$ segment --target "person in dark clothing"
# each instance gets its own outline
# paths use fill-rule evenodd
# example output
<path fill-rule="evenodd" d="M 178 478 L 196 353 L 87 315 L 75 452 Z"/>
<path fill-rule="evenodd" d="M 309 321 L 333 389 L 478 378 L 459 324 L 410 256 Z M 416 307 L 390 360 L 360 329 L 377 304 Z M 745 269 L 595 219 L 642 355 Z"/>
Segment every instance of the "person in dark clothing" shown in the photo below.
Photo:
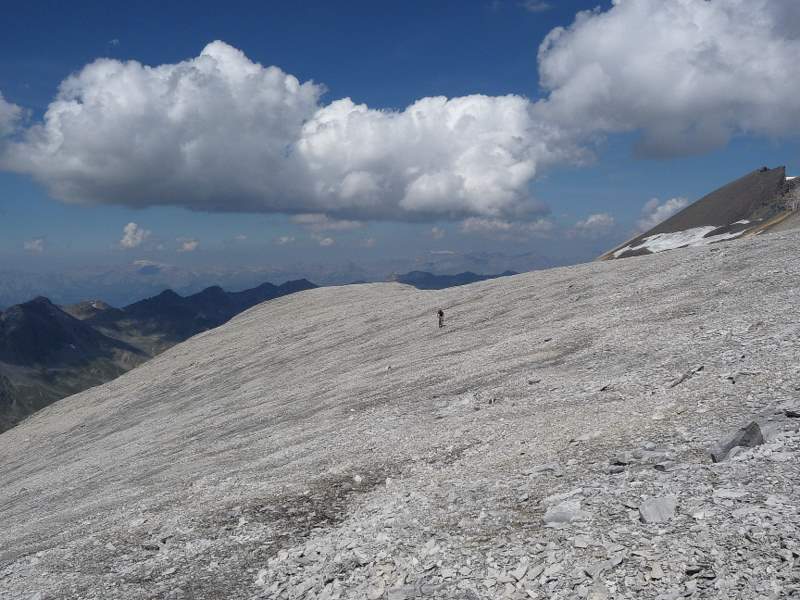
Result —
<path fill-rule="evenodd" d="M 439 308 L 437 312 L 438 318 L 438 325 L 441 329 L 444 325 L 444 313 L 443 309 Z"/>

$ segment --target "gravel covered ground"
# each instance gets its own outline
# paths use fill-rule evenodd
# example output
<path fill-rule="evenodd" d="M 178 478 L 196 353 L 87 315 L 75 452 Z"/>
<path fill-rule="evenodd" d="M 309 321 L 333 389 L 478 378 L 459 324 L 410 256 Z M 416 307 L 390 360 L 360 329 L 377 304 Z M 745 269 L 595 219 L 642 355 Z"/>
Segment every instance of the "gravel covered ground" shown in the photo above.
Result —
<path fill-rule="evenodd" d="M 623 598 L 788 598 L 800 595 L 800 516 L 798 512 L 800 273 L 797 231 L 648 256 L 530 273 L 447 290 L 425 292 L 392 283 L 317 289 L 259 305 L 221 327 L 182 343 L 117 380 L 56 403 L 0 437 L 0 598 L 197 599 Z M 755 421 L 759 439 L 713 464 L 710 446 Z M 435 326 L 438 306 L 446 310 L 446 327 Z"/>

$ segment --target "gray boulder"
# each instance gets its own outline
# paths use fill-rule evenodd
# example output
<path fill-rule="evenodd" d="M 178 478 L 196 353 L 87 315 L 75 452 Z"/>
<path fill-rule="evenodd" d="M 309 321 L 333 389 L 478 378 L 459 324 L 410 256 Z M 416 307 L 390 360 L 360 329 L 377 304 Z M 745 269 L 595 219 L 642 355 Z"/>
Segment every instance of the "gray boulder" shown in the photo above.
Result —
<path fill-rule="evenodd" d="M 677 504 L 677 498 L 673 496 L 665 496 L 663 497 L 656 497 L 650 498 L 641 503 L 639 507 L 640 520 L 644 523 L 661 523 L 670 520 L 674 515 Z"/>
<path fill-rule="evenodd" d="M 710 454 L 713 462 L 720 462 L 726 459 L 733 448 L 738 447 L 754 447 L 764 443 L 764 436 L 758 423 L 753 421 L 746 426 L 741 428 L 726 438 L 716 443 L 710 450 Z"/>
<path fill-rule="evenodd" d="M 574 521 L 589 519 L 589 514 L 582 510 L 580 500 L 567 500 L 555 506 L 549 508 L 546 512 L 543 518 L 546 527 L 552 527 L 557 528 L 562 527 Z"/>

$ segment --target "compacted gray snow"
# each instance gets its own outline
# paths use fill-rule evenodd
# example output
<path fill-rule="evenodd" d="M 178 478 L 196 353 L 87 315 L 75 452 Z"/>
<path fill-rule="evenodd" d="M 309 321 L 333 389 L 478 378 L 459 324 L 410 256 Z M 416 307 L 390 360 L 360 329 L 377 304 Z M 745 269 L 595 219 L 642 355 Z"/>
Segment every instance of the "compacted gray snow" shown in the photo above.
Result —
<path fill-rule="evenodd" d="M 257 306 L 222 327 L 196 336 L 110 383 L 60 401 L 0 436 L 0 591 L 2 599 L 378 598 L 784 598 L 800 593 L 798 492 L 800 283 L 799 232 L 786 232 L 705 247 L 519 275 L 447 290 L 424 292 L 394 283 L 311 290 Z M 734 446 L 712 463 L 710 448 L 749 424 Z M 435 309 L 445 308 L 446 326 L 438 329 Z"/>

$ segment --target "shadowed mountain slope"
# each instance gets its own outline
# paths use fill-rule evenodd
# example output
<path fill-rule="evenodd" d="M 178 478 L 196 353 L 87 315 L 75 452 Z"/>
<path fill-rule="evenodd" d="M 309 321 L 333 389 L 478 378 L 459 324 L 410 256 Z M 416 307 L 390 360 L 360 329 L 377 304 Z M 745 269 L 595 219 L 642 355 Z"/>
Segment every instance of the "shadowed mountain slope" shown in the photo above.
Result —
<path fill-rule="evenodd" d="M 255 288 L 239 292 L 227 292 L 218 286 L 212 286 L 192 295 L 184 297 L 169 289 L 156 296 L 142 300 L 115 311 L 98 311 L 87 319 L 87 323 L 111 336 L 120 338 L 144 348 L 153 355 L 200 332 L 219 326 L 237 314 L 259 303 L 303 290 L 315 288 L 313 283 L 304 279 L 287 282 L 277 286 L 267 282 Z"/>
<path fill-rule="evenodd" d="M 790 597 L 798 587 L 791 564 L 800 534 L 800 517 L 794 505 L 800 479 L 800 436 L 796 422 L 797 350 L 798 232 L 784 232 L 711 247 L 527 273 L 436 292 L 390 283 L 315 289 L 261 304 L 218 327 L 187 340 L 116 380 L 57 402 L 0 437 L 0 597 L 15 599 L 32 597 L 248 599 L 331 598 L 559 598 Z M 713 443 L 755 420 L 765 437 L 724 462 L 712 463 L 708 450 Z M 436 327 L 437 306 L 448 311 L 447 326 Z"/>
<path fill-rule="evenodd" d="M 651 229 L 603 255 L 601 259 L 623 258 L 689 246 L 705 245 L 767 231 L 784 221 L 783 230 L 795 219 L 785 220 L 795 213 L 800 197 L 800 183 L 793 178 L 786 178 L 785 167 L 770 169 L 764 167 L 726 185 L 705 196 Z"/>
<path fill-rule="evenodd" d="M 44 366 L 80 364 L 98 357 L 110 358 L 117 351 L 138 352 L 135 348 L 100 333 L 90 326 L 68 314 L 50 302 L 47 298 L 40 297 L 31 301 L 11 307 L 0 314 L 0 362 L 23 366 L 32 365 Z"/>
<path fill-rule="evenodd" d="M 12 307 L 0 314 L 0 431 L 7 429 L 29 414 L 57 399 L 105 382 L 139 364 L 148 358 L 144 352 L 124 342 L 104 335 L 82 321 L 66 313 L 45 298 L 41 297 Z"/>
<path fill-rule="evenodd" d="M 227 292 L 216 286 L 184 298 L 170 290 L 120 309 L 97 300 L 87 301 L 61 308 L 42 298 L 11 307 L 0 314 L 0 374 L 5 382 L 0 388 L 0 431 L 7 429 L 38 409 L 64 397 L 110 380 L 170 347 L 198 333 L 219 326 L 237 314 L 261 302 L 316 286 L 305 280 L 296 280 L 277 286 L 268 283 L 240 292 Z"/>

